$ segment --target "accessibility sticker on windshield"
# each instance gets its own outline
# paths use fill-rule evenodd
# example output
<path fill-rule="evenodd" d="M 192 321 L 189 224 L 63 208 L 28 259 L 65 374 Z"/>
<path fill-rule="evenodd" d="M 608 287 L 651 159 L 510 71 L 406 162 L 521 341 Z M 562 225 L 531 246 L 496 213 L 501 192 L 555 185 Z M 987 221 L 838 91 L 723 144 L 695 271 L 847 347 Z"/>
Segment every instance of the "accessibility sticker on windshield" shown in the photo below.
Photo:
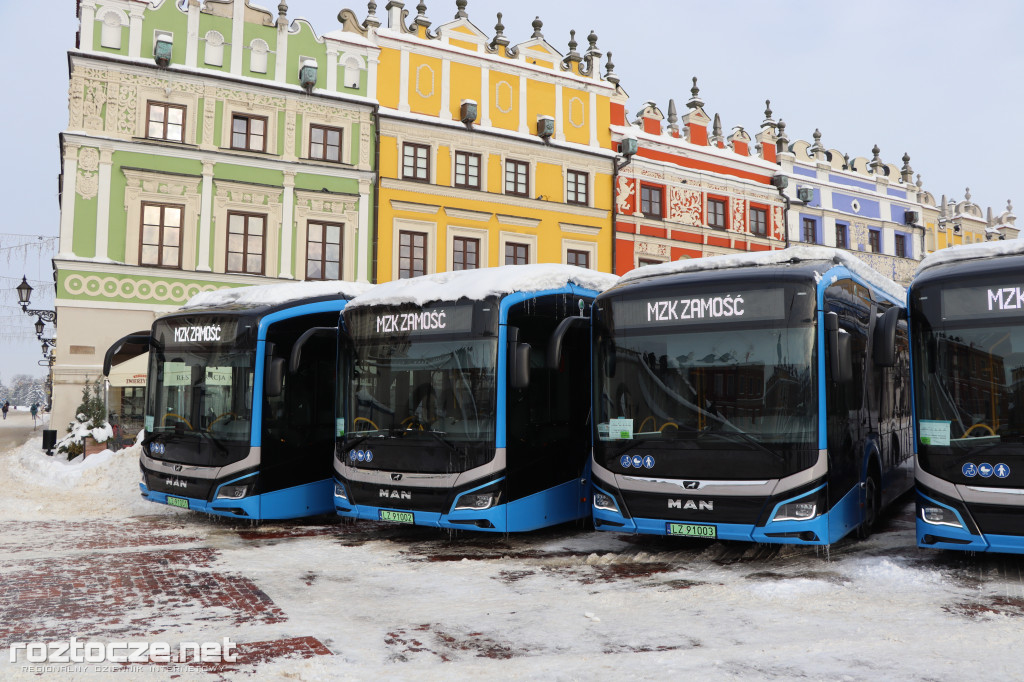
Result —
<path fill-rule="evenodd" d="M 924 420 L 919 420 L 920 442 L 925 445 L 946 446 L 950 445 L 950 421 Z"/>

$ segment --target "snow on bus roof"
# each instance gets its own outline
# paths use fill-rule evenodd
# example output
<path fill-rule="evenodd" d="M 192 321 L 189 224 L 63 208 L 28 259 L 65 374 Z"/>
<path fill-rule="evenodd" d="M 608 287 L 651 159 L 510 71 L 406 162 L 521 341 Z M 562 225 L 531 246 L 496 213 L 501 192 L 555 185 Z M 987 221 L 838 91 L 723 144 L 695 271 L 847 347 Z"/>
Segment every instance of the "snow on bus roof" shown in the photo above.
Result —
<path fill-rule="evenodd" d="M 952 262 L 987 258 L 1024 253 L 1024 240 L 1018 238 L 1014 240 L 989 242 L 961 245 L 941 249 L 925 257 L 916 270 L 915 276 L 928 268 L 943 264 Z"/>
<path fill-rule="evenodd" d="M 464 298 L 475 300 L 517 292 L 532 292 L 563 288 L 569 284 L 599 292 L 614 285 L 618 280 L 617 276 L 575 266 L 556 264 L 530 264 L 526 265 L 511 265 L 431 274 L 409 279 L 397 280 L 376 285 L 372 290 L 358 296 L 349 303 L 349 308 L 363 306 L 386 304 L 390 305 L 408 303 L 420 305 L 434 301 L 454 301 Z"/>
<path fill-rule="evenodd" d="M 267 306 L 284 304 L 308 298 L 327 297 L 335 297 L 343 299 L 351 299 L 371 288 L 372 284 L 346 281 L 299 281 L 292 282 L 240 287 L 202 292 L 192 297 L 181 309 L 189 309 L 226 306 L 231 305 L 256 306 Z"/>
<path fill-rule="evenodd" d="M 855 255 L 847 251 L 828 247 L 798 245 L 779 250 L 759 252 L 748 252 L 668 262 L 635 269 L 622 276 L 621 281 L 625 282 L 654 276 L 690 272 L 773 265 L 812 261 L 825 261 L 844 266 L 850 271 L 902 303 L 906 300 L 906 290 L 880 273 Z"/>

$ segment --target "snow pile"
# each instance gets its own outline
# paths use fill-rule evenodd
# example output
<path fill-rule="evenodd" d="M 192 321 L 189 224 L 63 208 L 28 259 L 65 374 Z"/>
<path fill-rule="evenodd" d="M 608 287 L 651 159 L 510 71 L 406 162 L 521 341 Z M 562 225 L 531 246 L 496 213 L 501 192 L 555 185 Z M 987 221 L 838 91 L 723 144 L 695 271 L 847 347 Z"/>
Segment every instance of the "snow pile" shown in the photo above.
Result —
<path fill-rule="evenodd" d="M 668 262 L 634 269 L 622 276 L 621 281 L 625 282 L 657 276 L 681 273 L 762 266 L 811 261 L 825 261 L 844 266 L 853 273 L 899 301 L 906 301 L 906 290 L 880 273 L 850 252 L 821 246 L 791 246 L 783 250 L 734 254 Z"/>
<path fill-rule="evenodd" d="M 71 443 L 81 443 L 85 437 L 91 437 L 98 443 L 105 442 L 113 437 L 113 428 L 108 422 L 104 422 L 100 427 L 90 428 L 88 423 L 75 422 L 71 424 L 72 429 L 70 433 L 59 441 L 57 447 Z M 85 416 L 80 414 L 79 418 L 83 420 Z"/>
<path fill-rule="evenodd" d="M 1024 238 L 1015 240 L 988 242 L 955 246 L 941 249 L 925 257 L 916 270 L 915 276 L 931 267 L 952 262 L 996 257 L 1006 255 L 1013 255 L 1024 254 Z"/>
<path fill-rule="evenodd" d="M 569 284 L 599 292 L 613 286 L 619 280 L 617 276 L 575 266 L 556 264 L 528 264 L 439 273 L 378 284 L 367 292 L 358 296 L 349 303 L 349 308 L 369 305 L 410 303 L 420 305 L 435 301 L 456 301 L 460 299 L 481 300 L 490 296 L 499 296 L 515 292 L 535 292 L 565 288 Z"/>
<path fill-rule="evenodd" d="M 326 297 L 336 297 L 340 299 L 351 299 L 364 292 L 373 285 L 367 283 L 340 281 L 302 281 L 225 289 L 201 292 L 192 297 L 181 309 L 189 309 L 238 305 L 242 306 L 277 305 L 309 298 Z"/>
<path fill-rule="evenodd" d="M 37 432 L 21 446 L 0 454 L 0 467 L 6 482 L 4 495 L 0 497 L 0 517 L 7 520 L 76 519 L 87 517 L 103 517 L 124 518 L 132 515 L 161 513 L 171 509 L 145 501 L 139 494 L 139 457 L 142 449 L 139 444 L 114 452 L 109 449 L 87 457 L 80 456 L 69 462 L 59 455 L 47 456 L 40 446 L 40 436 Z"/>

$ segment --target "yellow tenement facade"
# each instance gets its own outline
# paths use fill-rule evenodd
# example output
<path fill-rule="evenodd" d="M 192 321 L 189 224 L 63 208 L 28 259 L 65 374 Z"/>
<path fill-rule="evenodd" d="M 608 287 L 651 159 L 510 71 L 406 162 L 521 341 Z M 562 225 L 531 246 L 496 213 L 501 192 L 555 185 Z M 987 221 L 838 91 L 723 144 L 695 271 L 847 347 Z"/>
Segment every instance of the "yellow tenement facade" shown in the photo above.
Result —
<path fill-rule="evenodd" d="M 376 282 L 438 272 L 516 263 L 568 263 L 611 272 L 611 187 L 615 156 L 611 148 L 609 113 L 617 78 L 602 79 L 597 37 L 591 34 L 582 54 L 571 37 L 568 55 L 563 55 L 543 38 L 540 20 L 534 22 L 532 37 L 513 47 L 499 22 L 490 38 L 470 22 L 461 1 L 456 19 L 433 30 L 422 3 L 411 22 L 401 2 L 389 2 L 386 28 L 371 14 L 361 26 L 380 50 L 376 92 L 379 104 L 379 179 Z"/>

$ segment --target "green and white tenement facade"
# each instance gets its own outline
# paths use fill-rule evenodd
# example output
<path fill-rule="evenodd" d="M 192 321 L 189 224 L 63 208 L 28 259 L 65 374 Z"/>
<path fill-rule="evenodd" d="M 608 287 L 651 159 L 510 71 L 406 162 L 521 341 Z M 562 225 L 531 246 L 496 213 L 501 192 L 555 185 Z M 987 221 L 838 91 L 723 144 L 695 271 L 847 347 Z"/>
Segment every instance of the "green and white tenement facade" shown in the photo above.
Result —
<path fill-rule="evenodd" d="M 70 51 L 69 124 L 62 136 L 60 244 L 55 266 L 58 344 L 53 369 L 53 423 L 58 430 L 73 417 L 85 383 L 99 377 L 106 347 L 125 334 L 149 328 L 155 317 L 177 308 L 198 291 L 295 279 L 373 280 L 376 47 L 358 33 L 335 31 L 319 37 L 304 20 L 288 21 L 286 3 L 280 2 L 277 17 L 242 0 L 172 1 L 80 0 L 78 47 Z M 111 391 L 111 411 L 131 412 L 121 391 Z"/>

